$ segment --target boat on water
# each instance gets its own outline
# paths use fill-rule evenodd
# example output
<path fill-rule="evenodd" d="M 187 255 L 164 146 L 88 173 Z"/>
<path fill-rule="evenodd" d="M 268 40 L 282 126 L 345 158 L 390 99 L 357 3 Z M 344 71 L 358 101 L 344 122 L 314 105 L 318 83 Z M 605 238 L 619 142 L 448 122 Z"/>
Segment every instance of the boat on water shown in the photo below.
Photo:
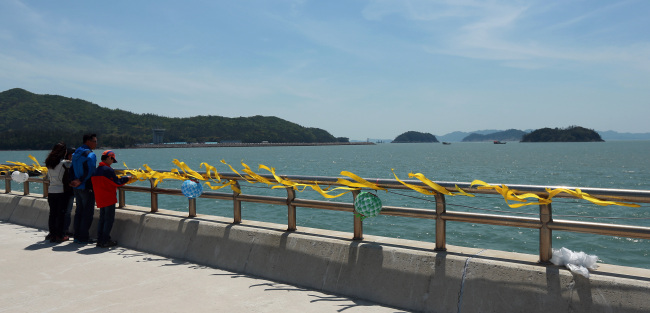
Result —
<path fill-rule="evenodd" d="M 494 142 L 492 143 L 497 144 L 506 144 L 506 142 L 502 142 L 498 140 L 494 140 Z"/>
<path fill-rule="evenodd" d="M 442 142 L 443 145 L 451 145 L 451 143 L 449 142 Z"/>

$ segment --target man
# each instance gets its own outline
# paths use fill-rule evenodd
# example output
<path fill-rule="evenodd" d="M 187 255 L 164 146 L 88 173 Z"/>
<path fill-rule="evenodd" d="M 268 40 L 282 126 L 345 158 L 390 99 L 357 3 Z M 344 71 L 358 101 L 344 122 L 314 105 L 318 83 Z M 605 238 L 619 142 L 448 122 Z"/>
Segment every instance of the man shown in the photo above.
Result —
<path fill-rule="evenodd" d="M 98 228 L 97 247 L 106 248 L 117 245 L 117 241 L 111 240 L 110 233 L 114 222 L 115 214 L 115 205 L 117 202 L 116 193 L 117 187 L 121 186 L 130 181 L 129 177 L 118 178 L 111 166 L 113 163 L 117 162 L 114 151 L 106 150 L 102 154 L 100 163 L 91 179 L 94 190 L 97 207 L 100 208 L 100 214 Z"/>
<path fill-rule="evenodd" d="M 83 145 L 78 148 L 73 154 L 72 159 L 72 164 L 74 177 L 70 185 L 74 188 L 74 193 L 76 201 L 76 207 L 74 221 L 74 243 L 87 244 L 94 242 L 90 239 L 89 232 L 93 219 L 95 200 L 91 178 L 95 171 L 97 159 L 95 154 L 92 150 L 96 148 L 97 144 L 97 139 L 96 134 L 85 134 L 83 137 Z"/>

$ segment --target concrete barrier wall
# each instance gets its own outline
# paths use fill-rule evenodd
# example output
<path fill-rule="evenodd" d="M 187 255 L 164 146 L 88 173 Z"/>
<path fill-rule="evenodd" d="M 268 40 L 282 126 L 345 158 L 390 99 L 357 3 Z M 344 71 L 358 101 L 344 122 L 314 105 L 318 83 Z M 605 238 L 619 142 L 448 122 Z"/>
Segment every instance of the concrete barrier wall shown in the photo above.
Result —
<path fill-rule="evenodd" d="M 231 220 L 212 216 L 186 217 L 186 213 L 161 210 L 157 213 L 150 213 L 144 208 L 130 206 L 125 209 L 118 209 L 112 235 L 121 246 L 147 252 L 315 289 L 359 298 L 414 311 L 435 312 L 650 312 L 650 270 L 608 265 L 604 264 L 588 278 L 573 275 L 565 269 L 551 265 L 538 265 L 536 256 L 498 251 L 458 247 L 449 247 L 449 251 L 440 253 L 433 252 L 434 244 L 430 243 L 371 236 L 365 236 L 363 241 L 350 240 L 352 234 L 299 227 L 297 232 L 285 232 L 286 225 L 247 221 L 238 225 L 230 224 Z M 2 194 L 0 198 L 0 220 L 8 222 L 47 230 L 48 206 L 46 200 L 33 195 Z M 94 225 L 90 234 L 96 234 Z"/>

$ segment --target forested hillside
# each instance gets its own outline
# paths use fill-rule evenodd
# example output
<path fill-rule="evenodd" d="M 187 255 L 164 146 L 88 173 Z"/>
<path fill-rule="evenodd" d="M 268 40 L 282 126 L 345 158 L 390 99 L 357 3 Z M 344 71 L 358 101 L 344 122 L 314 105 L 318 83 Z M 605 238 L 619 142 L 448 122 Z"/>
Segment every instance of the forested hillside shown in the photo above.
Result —
<path fill-rule="evenodd" d="M 394 139 L 391 143 L 411 143 L 432 142 L 439 142 L 435 136 L 429 133 L 425 133 L 413 131 L 408 131 L 402 134 L 401 134 Z"/>
<path fill-rule="evenodd" d="M 564 129 L 556 128 L 544 128 L 536 130 L 524 136 L 520 142 L 600 142 L 604 141 L 596 131 L 578 126 L 572 126 Z"/>
<path fill-rule="evenodd" d="M 62 141 L 74 145 L 80 144 L 83 133 L 96 133 L 100 141 L 100 146 L 125 147 L 152 142 L 152 129 L 157 128 L 165 129 L 164 140 L 168 142 L 209 142 L 238 141 L 249 143 L 266 141 L 277 143 L 297 142 L 306 143 L 334 142 L 338 140 L 325 130 L 305 127 L 276 117 L 260 116 L 232 118 L 217 116 L 199 116 L 187 118 L 172 118 L 149 114 L 137 114 L 119 109 L 104 108 L 84 100 L 52 95 L 37 95 L 22 89 L 16 88 L 0 93 L 0 149 L 50 149 L 55 142 Z"/>

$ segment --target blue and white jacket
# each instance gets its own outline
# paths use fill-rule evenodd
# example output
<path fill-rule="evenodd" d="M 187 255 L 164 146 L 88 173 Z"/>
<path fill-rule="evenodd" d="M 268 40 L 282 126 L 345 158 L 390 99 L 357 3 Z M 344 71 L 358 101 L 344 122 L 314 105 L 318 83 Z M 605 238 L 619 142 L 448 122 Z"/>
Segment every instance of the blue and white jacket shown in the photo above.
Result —
<path fill-rule="evenodd" d="M 79 186 L 75 187 L 75 189 L 88 190 L 92 190 L 92 183 L 90 178 L 92 177 L 94 173 L 96 168 L 97 160 L 95 153 L 90 149 L 90 147 L 85 144 L 76 149 L 72 157 L 72 161 L 73 175 L 72 180 L 79 179 L 81 183 Z"/>

